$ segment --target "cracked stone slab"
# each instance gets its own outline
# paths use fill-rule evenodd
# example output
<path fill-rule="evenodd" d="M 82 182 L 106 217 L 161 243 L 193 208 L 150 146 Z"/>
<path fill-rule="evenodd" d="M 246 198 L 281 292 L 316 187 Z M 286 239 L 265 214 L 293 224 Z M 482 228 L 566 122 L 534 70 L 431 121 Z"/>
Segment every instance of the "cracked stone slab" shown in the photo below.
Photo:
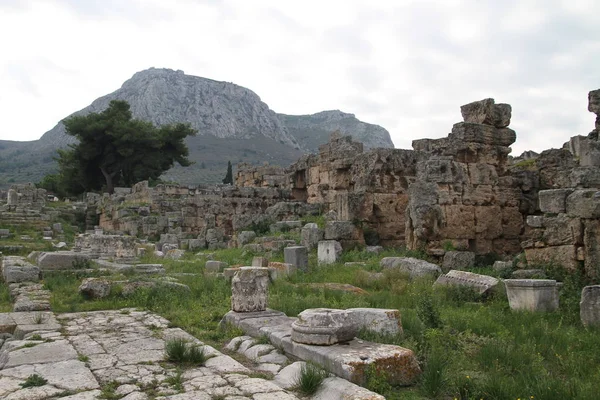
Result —
<path fill-rule="evenodd" d="M 4 367 L 5 369 L 17 366 L 29 364 L 34 364 L 53 363 L 77 358 L 77 354 L 73 347 L 65 340 L 39 344 L 33 347 L 23 348 L 12 350 L 9 354 L 9 359 Z"/>
<path fill-rule="evenodd" d="M 37 374 L 48 380 L 48 384 L 58 388 L 62 391 L 69 390 L 74 391 L 98 389 L 99 385 L 95 377 L 82 361 L 74 360 L 67 360 L 58 362 L 43 364 L 35 364 L 21 365 L 16 367 L 0 370 L 0 376 L 14 378 L 24 380 L 31 375 Z"/>

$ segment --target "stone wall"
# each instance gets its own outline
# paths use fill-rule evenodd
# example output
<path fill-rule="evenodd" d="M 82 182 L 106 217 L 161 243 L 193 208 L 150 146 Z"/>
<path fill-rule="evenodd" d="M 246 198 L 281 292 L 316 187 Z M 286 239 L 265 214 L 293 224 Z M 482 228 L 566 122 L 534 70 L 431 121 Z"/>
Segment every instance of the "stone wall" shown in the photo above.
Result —
<path fill-rule="evenodd" d="M 263 221 L 276 221 L 297 218 L 308 213 L 319 213 L 321 209 L 292 201 L 288 190 L 273 188 L 260 188 L 223 186 L 208 188 L 185 187 L 174 185 L 160 185 L 151 189 L 145 181 L 134 185 L 130 194 L 106 196 L 96 202 L 96 209 L 100 216 L 100 227 L 109 232 L 120 232 L 144 237 L 157 238 L 162 234 L 172 234 L 183 240 L 193 240 L 188 244 L 193 247 L 202 248 L 212 243 L 216 246 L 221 246 L 235 233 Z"/>
<path fill-rule="evenodd" d="M 464 121 L 454 125 L 448 137 L 439 139 L 426 139 L 413 141 L 413 149 L 427 156 L 417 164 L 417 179 L 409 188 L 409 201 L 407 209 L 406 242 L 409 249 L 425 249 L 432 254 L 442 255 L 445 247 L 473 251 L 479 254 L 491 253 L 506 254 L 517 254 L 520 250 L 520 238 L 523 228 L 523 217 L 520 211 L 522 194 L 515 179 L 508 171 L 508 155 L 516 138 L 515 132 L 509 128 L 511 109 L 508 104 L 496 104 L 492 98 L 461 106 Z"/>
<path fill-rule="evenodd" d="M 289 188 L 289 179 L 284 167 L 269 165 L 256 166 L 245 163 L 239 163 L 237 169 L 235 183 L 237 187 L 268 187 Z"/>
<path fill-rule="evenodd" d="M 598 136 L 600 128 L 600 90 L 589 92 L 589 103 L 588 110 L 596 114 L 596 128 L 586 136 L 574 136 L 560 149 L 549 150 L 542 153 L 535 161 L 534 169 L 539 177 L 539 186 L 538 207 L 527 216 L 527 231 L 522 244 L 528 263 L 541 264 L 556 263 L 572 271 L 579 270 L 592 279 L 600 277 L 600 144 Z"/>

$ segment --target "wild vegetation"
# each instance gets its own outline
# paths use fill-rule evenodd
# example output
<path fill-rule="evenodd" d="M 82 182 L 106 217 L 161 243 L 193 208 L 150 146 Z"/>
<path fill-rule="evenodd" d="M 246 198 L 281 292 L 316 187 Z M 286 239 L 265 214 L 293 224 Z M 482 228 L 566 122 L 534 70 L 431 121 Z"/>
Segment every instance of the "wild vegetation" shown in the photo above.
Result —
<path fill-rule="evenodd" d="M 404 275 L 387 270 L 380 279 L 373 279 L 372 272 L 382 272 L 378 261 L 384 256 L 407 254 L 400 250 L 389 250 L 377 256 L 363 251 L 346 251 L 339 263 L 323 267 L 317 266 L 315 253 L 310 255 L 310 270 L 272 283 L 269 294 L 269 307 L 283 311 L 292 317 L 307 308 L 322 307 L 342 308 L 361 307 L 395 308 L 400 310 L 404 332 L 396 336 L 376 335 L 364 332 L 360 334 L 361 339 L 402 345 L 415 351 L 424 371 L 419 382 L 415 387 L 391 387 L 376 369 L 367 371 L 367 387 L 383 394 L 389 399 L 407 398 L 412 399 L 446 398 L 469 399 L 596 399 L 600 373 L 600 331 L 582 328 L 579 321 L 578 304 L 582 282 L 576 274 L 558 276 L 557 268 L 547 268 L 546 273 L 564 281 L 560 310 L 552 313 L 511 312 L 504 293 L 499 293 L 484 301 L 467 289 L 453 288 L 435 291 L 430 280 L 410 280 Z M 169 274 L 193 273 L 198 275 L 177 275 L 177 279 L 191 288 L 189 293 L 172 290 L 166 287 L 145 288 L 126 298 L 116 291 L 108 298 L 95 300 L 85 299 L 76 292 L 84 273 L 80 271 L 47 273 L 44 277 L 45 286 L 52 291 L 52 309 L 57 312 L 67 312 L 138 307 L 158 313 L 204 342 L 219 347 L 232 337 L 240 335 L 241 331 L 227 327 L 219 330 L 219 321 L 230 308 L 231 285 L 224 279 L 203 274 L 206 257 L 187 254 L 183 261 L 161 260 Z M 237 249 L 211 251 L 213 258 L 229 263 L 248 265 L 255 254 Z M 348 283 L 368 291 L 366 295 L 316 288 L 307 284 L 320 282 Z M 0 307 L 6 310 L 8 300 L 6 285 L 0 286 Z M 490 267 L 479 267 L 475 272 L 497 275 Z M 362 261 L 366 266 L 344 266 L 345 261 Z M 282 260 L 281 254 L 275 254 L 271 260 Z M 143 262 L 158 261 L 149 255 Z"/>

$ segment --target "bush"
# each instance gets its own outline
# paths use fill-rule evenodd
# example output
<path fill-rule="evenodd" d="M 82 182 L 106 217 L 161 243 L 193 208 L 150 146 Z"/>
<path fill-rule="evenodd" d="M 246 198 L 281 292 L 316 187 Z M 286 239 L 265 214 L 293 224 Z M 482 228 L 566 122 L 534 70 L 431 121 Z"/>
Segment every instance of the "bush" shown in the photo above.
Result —
<path fill-rule="evenodd" d="M 196 365 L 204 365 L 209 357 L 204 353 L 204 348 L 187 342 L 185 339 L 179 338 L 169 339 L 165 344 L 165 349 L 167 360 L 176 363 Z"/>
<path fill-rule="evenodd" d="M 434 302 L 432 297 L 427 295 L 423 295 L 420 299 L 417 305 L 417 315 L 423 324 L 428 328 L 434 329 L 442 327 L 443 324 L 441 319 L 439 310 L 437 306 Z"/>
<path fill-rule="evenodd" d="M 324 379 L 329 375 L 326 371 L 320 367 L 310 362 L 305 363 L 307 364 L 302 365 L 299 376 L 296 383 L 296 390 L 305 395 L 309 396 L 314 394 L 318 390 Z"/>

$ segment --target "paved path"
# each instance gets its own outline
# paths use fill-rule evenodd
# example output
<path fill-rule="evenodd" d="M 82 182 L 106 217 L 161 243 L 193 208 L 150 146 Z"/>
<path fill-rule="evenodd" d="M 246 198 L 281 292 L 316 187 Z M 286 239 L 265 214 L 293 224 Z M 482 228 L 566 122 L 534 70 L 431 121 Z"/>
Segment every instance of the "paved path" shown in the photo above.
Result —
<path fill-rule="evenodd" d="M 203 346 L 200 341 L 179 328 L 169 328 L 169 322 L 162 317 L 146 312 L 131 310 L 120 310 L 55 315 L 49 312 L 0 313 L 0 398 L 8 400 L 41 400 L 45 399 L 84 400 L 100 399 L 103 391 L 126 400 L 166 399 L 177 400 L 287 400 L 298 399 L 293 393 L 282 389 L 271 381 L 256 377 L 254 372 L 230 357 L 209 346 L 204 346 L 206 353 L 212 356 L 203 367 L 185 369 L 179 376 L 177 365 L 165 362 L 165 342 L 171 338 L 180 337 Z M 25 388 L 21 386 L 33 374 L 39 375 L 48 381 L 42 386 Z"/>

